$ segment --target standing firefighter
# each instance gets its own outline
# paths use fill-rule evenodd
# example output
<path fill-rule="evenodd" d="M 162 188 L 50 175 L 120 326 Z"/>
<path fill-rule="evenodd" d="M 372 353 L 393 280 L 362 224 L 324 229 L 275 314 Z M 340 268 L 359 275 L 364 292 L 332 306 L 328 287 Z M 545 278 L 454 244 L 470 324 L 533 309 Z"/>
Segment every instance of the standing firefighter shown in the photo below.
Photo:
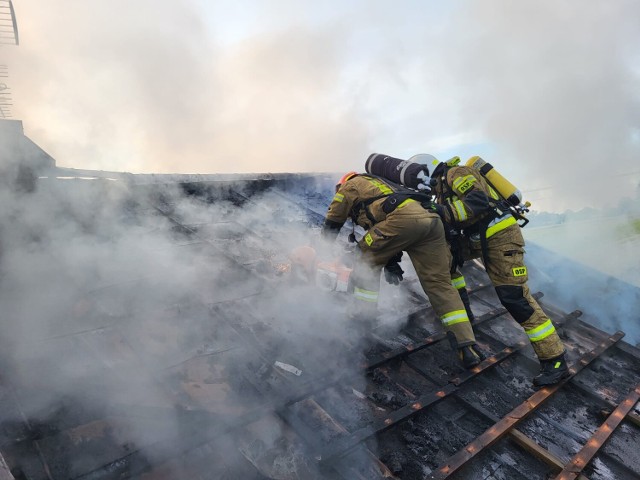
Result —
<path fill-rule="evenodd" d="M 507 202 L 487 180 L 479 170 L 470 166 L 475 161 L 492 168 L 478 157 L 471 158 L 466 166 L 460 166 L 458 156 L 446 162 L 433 162 L 431 184 L 437 202 L 435 208 L 446 224 L 463 233 L 459 250 L 464 259 L 481 257 L 489 277 L 502 304 L 525 331 L 541 364 L 541 372 L 532 380 L 536 386 L 555 384 L 569 375 L 565 357 L 565 350 L 552 322 L 532 296 L 527 285 L 527 268 L 524 263 L 524 240 L 518 224 Z M 464 279 L 459 273 L 453 275 L 464 283 Z"/>
<path fill-rule="evenodd" d="M 384 266 L 385 279 L 395 285 L 401 280 L 403 272 L 398 263 L 404 250 L 408 253 L 417 273 L 420 283 L 446 330 L 456 336 L 459 358 L 465 367 L 469 368 L 478 364 L 481 358 L 474 346 L 476 342 L 465 308 L 455 288 L 450 283 L 450 273 L 451 255 L 446 243 L 443 224 L 437 214 L 423 208 L 420 202 L 394 191 L 394 184 L 378 176 L 351 172 L 341 178 L 336 187 L 336 193 L 329 207 L 323 227 L 323 235 L 333 241 L 348 218 L 368 231 L 358 243 L 361 254 L 352 274 L 354 290 L 349 314 L 353 321 L 366 325 L 376 316 L 381 272 Z"/>

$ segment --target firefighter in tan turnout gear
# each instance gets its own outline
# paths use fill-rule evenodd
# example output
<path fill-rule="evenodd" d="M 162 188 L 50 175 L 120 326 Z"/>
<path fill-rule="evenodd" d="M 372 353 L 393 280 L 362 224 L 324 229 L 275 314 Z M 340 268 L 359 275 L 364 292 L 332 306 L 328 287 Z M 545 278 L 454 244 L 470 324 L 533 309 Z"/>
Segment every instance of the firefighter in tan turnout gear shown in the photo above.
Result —
<path fill-rule="evenodd" d="M 458 165 L 459 158 L 455 157 L 447 162 L 432 162 L 433 171 L 430 182 L 436 201 L 435 207 L 445 223 L 462 232 L 460 248 L 464 259 L 482 258 L 489 277 L 502 304 L 525 331 L 541 364 L 541 371 L 533 380 L 536 386 L 555 384 L 568 375 L 564 346 L 552 322 L 532 296 L 527 285 L 528 276 L 524 258 L 524 239 L 517 221 L 505 200 L 478 169 L 467 166 L 477 162 L 492 168 L 478 157 L 472 157 L 466 165 Z M 464 278 L 457 272 L 451 275 L 464 285 Z"/>
<path fill-rule="evenodd" d="M 354 267 L 352 275 L 354 290 L 349 315 L 352 320 L 365 325 L 376 316 L 381 272 L 383 268 L 387 282 L 397 284 L 403 272 L 398 263 L 403 251 L 407 252 L 414 266 L 420 282 L 443 326 L 456 337 L 459 357 L 465 367 L 469 368 L 476 365 L 482 360 L 475 347 L 475 337 L 464 306 L 456 290 L 451 284 L 450 275 L 451 255 L 445 239 L 444 227 L 438 215 L 424 208 L 419 201 L 409 198 L 398 197 L 391 183 L 380 177 L 352 172 L 342 177 L 336 187 L 336 193 L 329 207 L 323 227 L 323 235 L 334 240 L 348 218 L 365 229 L 366 233 L 358 243 L 362 255 Z"/>

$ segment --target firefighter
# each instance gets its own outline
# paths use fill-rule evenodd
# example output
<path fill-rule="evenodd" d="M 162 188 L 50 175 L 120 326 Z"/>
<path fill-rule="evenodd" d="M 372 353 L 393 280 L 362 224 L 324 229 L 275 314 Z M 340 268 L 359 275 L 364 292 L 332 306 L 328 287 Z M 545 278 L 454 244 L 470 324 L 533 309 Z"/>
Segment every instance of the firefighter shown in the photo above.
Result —
<path fill-rule="evenodd" d="M 336 192 L 326 215 L 322 231 L 325 238 L 334 240 L 348 218 L 367 231 L 358 244 L 361 255 L 355 265 L 351 278 L 353 285 L 353 295 L 349 310 L 350 318 L 361 325 L 367 325 L 376 316 L 381 272 L 384 268 L 385 279 L 394 285 L 401 281 L 403 272 L 399 263 L 403 251 L 407 252 L 414 266 L 421 285 L 448 334 L 455 337 L 458 355 L 465 368 L 473 367 L 481 361 L 481 355 L 475 346 L 475 337 L 465 309 L 456 290 L 450 283 L 450 269 L 451 255 L 446 242 L 443 224 L 437 214 L 422 207 L 420 202 L 410 198 L 402 200 L 382 178 L 371 175 L 349 172 L 341 178 L 336 187 Z"/>
<path fill-rule="evenodd" d="M 489 277 L 502 304 L 525 331 L 541 364 L 541 372 L 532 380 L 535 386 L 553 385 L 569 375 L 565 357 L 565 349 L 552 322 L 532 296 L 527 285 L 528 275 L 524 262 L 525 242 L 516 219 L 505 205 L 499 194 L 488 183 L 479 171 L 471 167 L 458 165 L 459 158 L 455 157 L 450 162 L 435 161 L 432 165 L 433 169 L 430 182 L 436 202 L 433 207 L 441 217 L 444 223 L 463 233 L 462 242 L 457 242 L 458 250 L 465 259 L 482 258 Z M 464 277 L 457 270 L 453 275 L 463 289 Z"/>

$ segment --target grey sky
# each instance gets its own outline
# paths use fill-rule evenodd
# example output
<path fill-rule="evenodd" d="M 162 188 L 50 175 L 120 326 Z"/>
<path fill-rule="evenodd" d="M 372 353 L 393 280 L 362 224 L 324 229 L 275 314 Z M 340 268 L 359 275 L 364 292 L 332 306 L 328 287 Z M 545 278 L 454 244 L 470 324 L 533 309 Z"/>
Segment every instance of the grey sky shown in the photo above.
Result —
<path fill-rule="evenodd" d="M 532 196 L 537 208 L 551 210 L 616 203 L 622 196 L 634 195 L 640 178 L 639 81 L 640 3 L 633 1 L 492 1 L 418 2 L 352 1 L 344 2 L 256 1 L 80 0 L 15 1 L 21 36 L 21 47 L 3 49 L 0 54 L 10 66 L 16 117 L 24 120 L 26 133 L 58 159 L 62 166 L 141 172 L 225 172 L 336 171 L 360 169 L 369 153 L 376 151 L 402 157 L 425 151 L 440 156 L 481 154 Z"/>

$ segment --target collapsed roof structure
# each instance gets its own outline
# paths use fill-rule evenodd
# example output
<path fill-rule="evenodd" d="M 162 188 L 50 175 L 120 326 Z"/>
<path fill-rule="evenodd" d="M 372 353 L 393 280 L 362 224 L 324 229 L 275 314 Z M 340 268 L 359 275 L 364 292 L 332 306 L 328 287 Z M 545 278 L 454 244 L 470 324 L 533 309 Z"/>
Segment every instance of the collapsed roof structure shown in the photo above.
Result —
<path fill-rule="evenodd" d="M 640 478 L 640 350 L 624 341 L 624 332 L 605 332 L 581 320 L 581 311 L 565 312 L 536 295 L 555 321 L 567 349 L 573 377 L 556 386 L 535 391 L 529 381 L 539 368 L 525 335 L 501 306 L 480 264 L 468 263 L 464 269 L 476 319 L 474 330 L 488 358 L 469 372 L 459 366 L 409 264 L 402 263 L 408 275 L 398 288 L 382 284 L 380 312 L 375 328 L 364 337 L 345 321 L 346 294 L 321 290 L 290 275 L 288 255 L 292 248 L 312 242 L 331 196 L 335 176 L 322 174 L 236 175 L 142 175 L 62 169 L 46 156 L 29 165 L 28 142 L 13 138 L 26 149 L 20 164 L 29 166 L 33 188 L 16 188 L 14 180 L 26 176 L 15 168 L 4 175 L 0 299 L 3 314 L 0 355 L 0 479 L 383 479 L 519 479 L 576 478 L 596 480 Z"/>

